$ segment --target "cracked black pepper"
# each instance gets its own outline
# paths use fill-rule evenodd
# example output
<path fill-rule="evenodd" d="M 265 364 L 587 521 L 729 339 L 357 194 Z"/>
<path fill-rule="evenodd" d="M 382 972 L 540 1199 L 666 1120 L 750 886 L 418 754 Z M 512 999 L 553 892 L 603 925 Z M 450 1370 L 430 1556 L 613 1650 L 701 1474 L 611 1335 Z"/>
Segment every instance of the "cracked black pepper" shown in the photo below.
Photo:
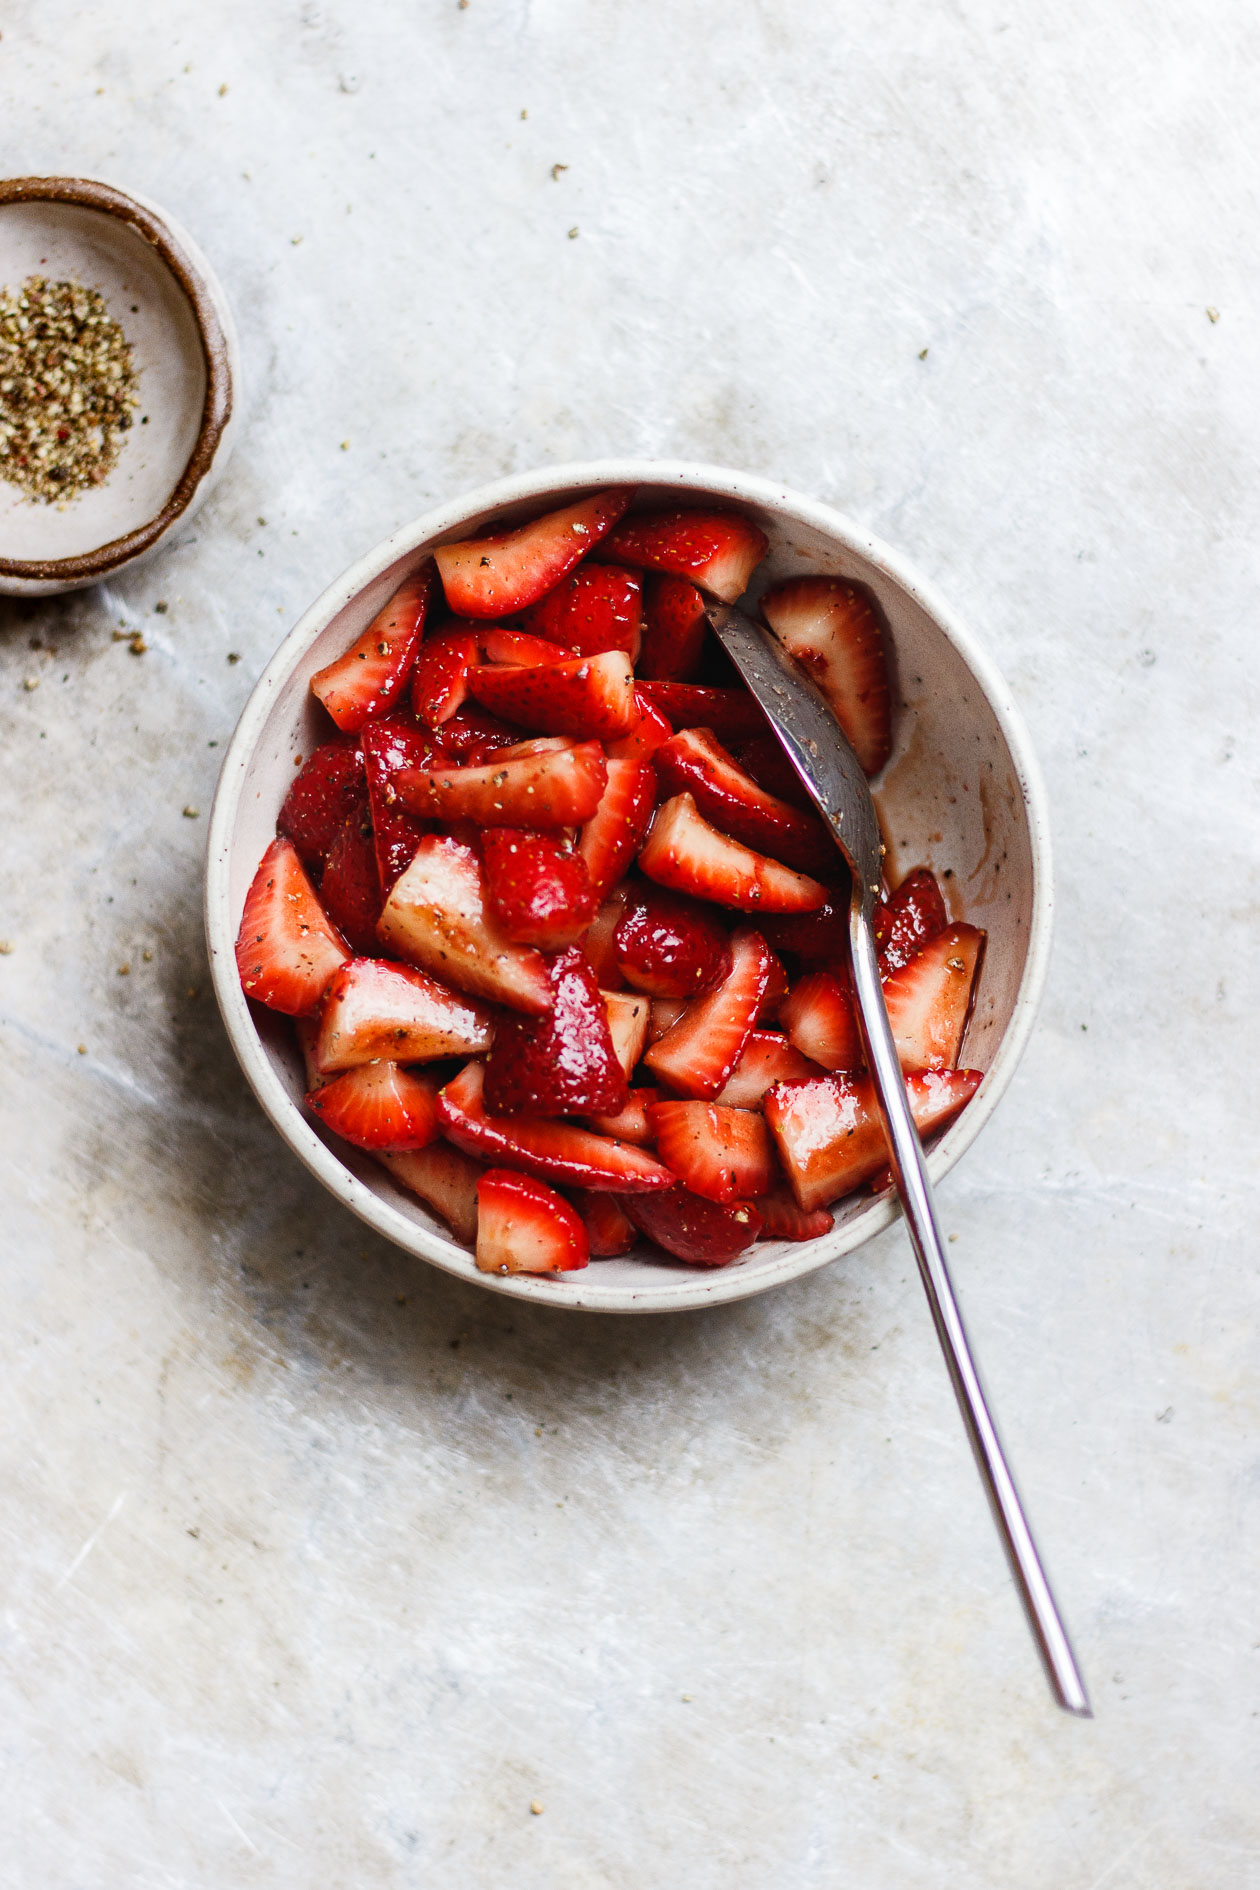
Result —
<path fill-rule="evenodd" d="M 76 282 L 31 276 L 17 291 L 0 290 L 0 478 L 18 486 L 31 500 L 60 503 L 102 484 L 113 470 L 139 399 L 130 343 L 98 292 Z"/>

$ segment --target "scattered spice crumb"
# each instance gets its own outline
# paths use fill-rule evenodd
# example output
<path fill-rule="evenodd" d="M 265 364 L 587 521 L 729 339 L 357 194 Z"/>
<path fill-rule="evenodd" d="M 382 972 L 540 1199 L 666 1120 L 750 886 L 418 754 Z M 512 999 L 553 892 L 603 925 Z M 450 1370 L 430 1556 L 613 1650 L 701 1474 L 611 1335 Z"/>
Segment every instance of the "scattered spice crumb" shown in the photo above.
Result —
<path fill-rule="evenodd" d="M 553 180 L 558 181 L 561 174 L 571 168 L 568 164 L 556 162 L 551 167 L 551 175 Z"/>
<path fill-rule="evenodd" d="M 14 949 L 12 941 L 7 938 L 0 939 L 0 955 L 11 955 Z"/>
<path fill-rule="evenodd" d="M 1220 319 L 1219 310 L 1213 306 L 1208 306 L 1205 311 L 1208 319 L 1212 324 L 1218 323 Z"/>
<path fill-rule="evenodd" d="M 26 692 L 32 692 L 39 687 L 39 677 L 28 677 L 24 678 L 23 687 Z"/>
<path fill-rule="evenodd" d="M 130 974 L 131 970 L 131 966 L 129 962 L 125 962 L 117 967 L 117 975 L 122 976 L 126 976 Z"/>
<path fill-rule="evenodd" d="M 340 450 L 344 451 L 348 451 L 350 447 L 350 442 L 347 438 L 340 443 Z"/>
<path fill-rule="evenodd" d="M 229 90 L 228 84 L 226 82 L 219 84 L 218 93 L 220 97 L 226 96 Z"/>
<path fill-rule="evenodd" d="M 267 519 L 260 515 L 257 518 L 257 524 L 261 527 L 265 527 L 267 524 Z"/>
<path fill-rule="evenodd" d="M 240 661 L 240 653 L 236 652 L 229 652 L 226 659 L 229 665 L 234 665 Z"/>
<path fill-rule="evenodd" d="M 528 109 L 522 108 L 520 115 L 520 119 L 523 121 L 528 118 Z"/>
<path fill-rule="evenodd" d="M 579 230 L 578 226 L 574 226 L 568 230 L 568 236 L 570 240 L 576 239 L 579 235 Z"/>
<path fill-rule="evenodd" d="M 134 655 L 142 655 L 146 653 L 148 646 L 141 632 L 134 632 L 128 640 L 129 652 Z"/>
<path fill-rule="evenodd" d="M 190 804 L 183 807 L 183 817 L 190 819 L 194 819 L 199 817 L 199 808 Z"/>
<path fill-rule="evenodd" d="M 165 600 L 155 601 L 154 610 L 156 614 L 166 614 L 169 609 L 169 603 Z"/>
<path fill-rule="evenodd" d="M 294 764 L 295 768 L 300 767 L 305 757 L 300 753 L 294 757 Z"/>
<path fill-rule="evenodd" d="M 188 986 L 186 994 L 189 1000 L 196 999 L 199 995 L 199 988 L 195 986 Z"/>
<path fill-rule="evenodd" d="M 299 234 L 291 237 L 291 246 L 299 246 L 303 240 L 302 236 Z"/>
<path fill-rule="evenodd" d="M 957 1233 L 949 1233 L 948 1239 L 951 1244 L 956 1243 L 959 1237 Z"/>
<path fill-rule="evenodd" d="M 928 347 L 925 347 L 919 351 L 918 358 L 921 360 L 925 360 L 928 356 L 929 351 Z"/>
<path fill-rule="evenodd" d="M 544 1805 L 538 1798 L 531 1800 L 529 1808 L 531 1815 L 538 1816 L 543 1814 L 544 1810 Z M 460 0 L 461 7 L 468 5 L 468 0 Z"/>
<path fill-rule="evenodd" d="M 692 1695 L 684 1693 L 680 1696 L 683 1703 L 692 1703 Z"/>
<path fill-rule="evenodd" d="M 27 498 L 47 504 L 64 501 L 103 483 L 115 465 L 138 398 L 131 346 L 99 293 L 76 282 L 31 275 L 16 291 L 0 290 L 0 476 L 19 487 Z"/>
<path fill-rule="evenodd" d="M 147 948 L 142 951 L 142 958 L 144 962 L 151 962 L 153 958 L 153 954 L 152 950 Z"/>
<path fill-rule="evenodd" d="M 87 1055 L 87 1046 L 83 1043 L 79 1043 L 77 1046 L 77 1054 L 81 1056 Z"/>

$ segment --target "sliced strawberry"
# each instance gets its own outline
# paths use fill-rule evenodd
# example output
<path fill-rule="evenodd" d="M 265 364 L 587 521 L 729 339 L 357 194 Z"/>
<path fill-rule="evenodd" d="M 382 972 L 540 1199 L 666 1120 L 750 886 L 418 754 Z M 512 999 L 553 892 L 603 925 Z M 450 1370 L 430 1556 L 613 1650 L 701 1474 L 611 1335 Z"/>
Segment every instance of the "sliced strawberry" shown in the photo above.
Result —
<path fill-rule="evenodd" d="M 309 866 L 321 866 L 345 820 L 357 807 L 365 794 L 364 748 L 356 736 L 346 736 L 321 745 L 310 755 L 291 785 L 277 820 L 278 833 L 293 840 L 302 861 Z"/>
<path fill-rule="evenodd" d="M 468 671 L 468 688 L 472 696 L 493 713 L 526 728 L 548 733 L 569 734 L 585 739 L 613 739 L 624 734 L 639 721 L 630 660 L 624 651 L 610 651 L 527 667 L 483 666 Z"/>
<path fill-rule="evenodd" d="M 571 1191 L 572 1202 L 586 1229 L 591 1258 L 615 1257 L 630 1252 L 637 1242 L 637 1231 L 616 1198 L 612 1194 L 576 1189 Z"/>
<path fill-rule="evenodd" d="M 520 740 L 520 730 L 491 715 L 474 702 L 465 702 L 441 727 L 441 744 L 457 761 L 477 766 L 503 747 L 517 745 Z"/>
<path fill-rule="evenodd" d="M 676 729 L 707 727 L 727 746 L 734 747 L 767 733 L 765 718 L 754 698 L 743 688 L 706 686 L 686 682 L 649 680 L 638 684 L 638 694 L 656 707 Z"/>
<path fill-rule="evenodd" d="M 651 766 L 642 760 L 610 757 L 607 762 L 607 783 L 596 809 L 583 826 L 579 844 L 597 900 L 603 900 L 624 875 L 639 848 L 652 818 L 655 796 L 655 777 Z"/>
<path fill-rule="evenodd" d="M 640 657 L 636 666 L 639 677 L 648 680 L 684 681 L 694 676 L 701 662 L 707 628 L 704 596 L 685 578 L 663 573 L 649 578 L 644 590 L 644 633 Z"/>
<path fill-rule="evenodd" d="M 482 846 L 489 906 L 510 939 L 552 951 L 573 944 L 591 924 L 598 906 L 583 856 L 555 835 L 518 828 L 486 828 Z"/>
<path fill-rule="evenodd" d="M 761 789 L 708 729 L 685 729 L 656 751 L 654 765 L 662 794 L 690 792 L 700 813 L 721 831 L 769 856 L 802 870 L 827 873 L 835 868 L 839 850 L 820 818 L 805 813 Z"/>
<path fill-rule="evenodd" d="M 876 773 L 888 759 L 891 747 L 891 703 L 888 675 L 877 618 L 868 596 L 852 583 L 829 577 L 797 577 L 777 585 L 763 596 L 761 606 L 765 622 L 788 653 L 805 668 L 828 702 L 868 775 Z"/>
<path fill-rule="evenodd" d="M 422 633 L 434 579 L 434 564 L 429 559 L 406 580 L 349 651 L 311 677 L 311 688 L 341 730 L 355 732 L 369 719 L 387 713 L 404 691 Z"/>
<path fill-rule="evenodd" d="M 366 724 L 362 736 L 378 877 L 383 891 L 388 891 L 409 863 L 426 828 L 404 810 L 398 798 L 394 778 L 403 769 L 448 765 L 450 759 L 430 734 L 412 715 L 402 713 Z"/>
<path fill-rule="evenodd" d="M 638 860 L 641 870 L 661 885 L 737 910 L 773 913 L 813 911 L 827 903 L 827 889 L 817 881 L 755 851 L 719 831 L 701 816 L 690 793 L 680 793 L 661 804 Z"/>
<path fill-rule="evenodd" d="M 562 662 L 573 657 L 576 652 L 571 648 L 544 638 L 490 625 L 478 636 L 478 648 L 484 662 L 515 667 L 525 667 Z"/>
<path fill-rule="evenodd" d="M 642 1057 L 647 1038 L 650 1000 L 638 993 L 602 989 L 614 1051 L 628 1080 Z"/>
<path fill-rule="evenodd" d="M 659 1158 L 691 1192 L 724 1205 L 761 1196 L 770 1189 L 776 1172 L 768 1131 L 760 1113 L 698 1101 L 661 1100 L 648 1105 Z"/>
<path fill-rule="evenodd" d="M 345 821 L 330 850 L 321 880 L 320 899 L 328 916 L 356 954 L 371 954 L 376 948 L 376 928 L 383 902 L 371 818 L 366 800 Z"/>
<path fill-rule="evenodd" d="M 718 509 L 672 511 L 626 519 L 605 541 L 604 554 L 632 564 L 681 575 L 727 603 L 735 603 L 746 588 L 753 570 L 769 548 L 766 536 L 742 514 Z"/>
<path fill-rule="evenodd" d="M 762 928 L 769 944 L 777 951 L 789 952 L 807 966 L 826 966 L 846 958 L 849 946 L 849 915 L 847 893 L 839 897 L 835 891 L 829 891 L 825 903 L 814 911 L 805 913 L 765 915 Z"/>
<path fill-rule="evenodd" d="M 329 985 L 323 1009 L 317 1051 L 318 1066 L 325 1074 L 387 1059 L 402 1063 L 425 1062 L 454 1055 L 482 1053 L 489 1047 L 494 1030 L 486 1008 L 451 990 L 423 972 L 385 960 L 360 957 L 337 971 Z"/>
<path fill-rule="evenodd" d="M 789 980 L 782 961 L 771 951 L 769 976 L 766 990 L 757 1019 L 759 1027 L 771 1024 L 777 1021 L 780 1007 L 789 990 Z"/>
<path fill-rule="evenodd" d="M 696 902 L 648 885 L 636 886 L 614 936 L 613 951 L 624 980 L 637 990 L 659 997 L 691 998 L 712 989 L 728 975 L 732 959 L 727 932 L 713 912 Z"/>
<path fill-rule="evenodd" d="M 568 1122 L 524 1117 L 496 1117 L 487 1113 L 483 1099 L 484 1065 L 474 1060 L 438 1094 L 438 1112 L 445 1136 L 465 1151 L 556 1183 L 628 1195 L 670 1187 L 674 1179 L 665 1167 L 636 1146 L 606 1138 Z"/>
<path fill-rule="evenodd" d="M 782 1033 L 754 1029 L 748 1037 L 745 1047 L 728 1080 L 715 1099 L 720 1104 L 744 1110 L 759 1109 L 766 1093 L 775 1083 L 804 1080 L 823 1073 L 821 1067 L 806 1057 Z"/>
<path fill-rule="evenodd" d="M 482 1272 L 511 1273 L 553 1273 L 582 1269 L 590 1260 L 589 1240 L 584 1223 L 572 1206 L 551 1188 L 531 1177 L 500 1168 L 486 1170 L 477 1185 L 478 1221 L 474 1262 Z"/>
<path fill-rule="evenodd" d="M 955 924 L 928 942 L 906 965 L 886 978 L 882 990 L 902 1068 L 908 1070 L 940 1070 L 957 1065 L 969 1011 L 973 985 L 986 934 L 967 924 Z"/>
<path fill-rule="evenodd" d="M 445 1141 L 438 1141 L 418 1152 L 381 1152 L 378 1158 L 390 1174 L 399 1184 L 417 1195 L 445 1221 L 458 1240 L 471 1248 L 475 1242 L 477 1230 L 477 1183 L 483 1171 L 483 1165 Z"/>
<path fill-rule="evenodd" d="M 456 614 L 477 619 L 499 618 L 527 609 L 559 582 L 626 512 L 634 488 L 614 488 L 571 503 L 516 528 L 437 548 L 435 556 L 448 602 Z"/>
<path fill-rule="evenodd" d="M 607 785 L 607 764 L 597 741 L 503 758 L 501 754 L 480 765 L 400 771 L 393 782 L 404 807 L 418 817 L 449 821 L 469 819 L 484 827 L 497 826 L 551 829 L 583 823 L 594 814 Z"/>
<path fill-rule="evenodd" d="M 628 1216 L 642 1232 L 663 1251 L 690 1264 L 715 1267 L 725 1265 L 751 1246 L 761 1234 L 761 1217 L 754 1203 L 745 1202 L 724 1206 L 694 1194 L 680 1185 L 658 1193 L 626 1196 L 621 1201 Z"/>
<path fill-rule="evenodd" d="M 884 974 L 900 970 L 926 942 L 947 928 L 949 918 L 941 891 L 931 871 L 919 867 L 907 876 L 892 895 L 877 908 L 874 920 L 875 942 Z"/>
<path fill-rule="evenodd" d="M 834 1226 L 834 1217 L 827 1209 L 815 1209 L 808 1212 L 801 1208 L 788 1186 L 781 1186 L 756 1199 L 754 1203 L 762 1219 L 762 1239 L 783 1239 L 796 1242 L 815 1239 L 831 1231 Z"/>
<path fill-rule="evenodd" d="M 351 957 L 350 951 L 322 910 L 292 841 L 285 836 L 274 841 L 264 854 L 245 900 L 236 946 L 236 963 L 246 995 L 280 1012 L 299 1017 L 314 1009 L 335 971 Z"/>
<path fill-rule="evenodd" d="M 736 757 L 740 764 L 756 783 L 767 792 L 797 808 L 809 812 L 815 811 L 814 803 L 777 738 L 763 728 L 761 733 L 737 746 Z"/>
<path fill-rule="evenodd" d="M 803 975 L 780 1006 L 780 1017 L 795 1048 L 828 1071 L 861 1069 L 864 1058 L 849 979 L 824 970 Z"/>
<path fill-rule="evenodd" d="M 624 882 L 614 888 L 598 909 L 594 920 L 582 940 L 583 948 L 602 988 L 612 990 L 620 988 L 622 981 L 613 950 L 613 941 L 617 927 L 629 901 L 630 889 Z"/>
<path fill-rule="evenodd" d="M 571 1114 L 618 1113 L 627 1097 L 626 1074 L 614 1049 L 604 997 L 581 949 L 570 947 L 548 966 L 554 1001 L 545 1017 L 501 1017 L 484 1074 L 484 1106 L 494 1114 L 551 1117 Z"/>
<path fill-rule="evenodd" d="M 740 927 L 731 938 L 732 965 L 729 974 L 716 991 L 689 1004 L 677 1022 L 648 1049 L 644 1061 L 677 1095 L 711 1101 L 724 1088 L 741 1056 L 752 1032 L 768 979 L 770 955 L 758 931 Z"/>
<path fill-rule="evenodd" d="M 445 725 L 460 708 L 467 696 L 468 672 L 477 660 L 477 635 L 465 624 L 447 624 L 424 641 L 417 652 L 411 695 L 412 708 L 421 722 L 434 729 Z"/>
<path fill-rule="evenodd" d="M 528 1013 L 541 1014 L 551 1008 L 552 992 L 545 961 L 536 950 L 512 943 L 489 911 L 481 865 L 472 847 L 448 835 L 425 835 L 413 859 L 388 896 L 377 932 L 382 943 L 402 957 L 458 988 Z"/>
<path fill-rule="evenodd" d="M 625 1107 L 615 1115 L 595 1115 L 589 1119 L 591 1127 L 601 1134 L 640 1146 L 650 1145 L 654 1139 L 654 1130 L 648 1112 L 648 1104 L 660 1100 L 660 1092 L 653 1089 L 636 1089 L 629 1092 Z"/>
<path fill-rule="evenodd" d="M 303 1058 L 306 1092 L 316 1090 L 332 1079 L 319 1071 L 316 1056 L 319 1032 L 319 1020 L 317 1014 L 309 1013 L 294 1019 L 295 1035 Z"/>
<path fill-rule="evenodd" d="M 807 1211 L 825 1206 L 861 1185 L 884 1166 L 889 1156 L 872 1084 L 868 1078 L 840 1074 L 774 1087 L 764 1099 L 764 1114 L 799 1205 Z M 919 1072 L 905 1079 L 913 1117 L 922 1136 L 951 1120 L 975 1092 L 983 1078 L 980 1071 Z"/>
<path fill-rule="evenodd" d="M 435 1102 L 437 1083 L 434 1079 L 419 1077 L 389 1061 L 380 1061 L 347 1070 L 306 1095 L 307 1106 L 336 1134 L 356 1146 L 372 1150 L 384 1148 L 414 1150 L 425 1148 L 439 1133 Z"/>
<path fill-rule="evenodd" d="M 659 708 L 636 687 L 635 702 L 638 719 L 625 735 L 604 745 L 609 758 L 629 758 L 647 762 L 658 748 L 673 735 L 673 728 Z"/>
<path fill-rule="evenodd" d="M 583 564 L 568 575 L 522 617 L 523 628 L 537 636 L 553 639 L 583 654 L 595 654 L 609 650 L 623 649 L 634 663 L 640 653 L 643 581 L 639 572 L 608 564 Z"/>
<path fill-rule="evenodd" d="M 657 1042 L 681 1019 L 688 1007 L 687 1002 L 681 999 L 651 998 L 649 1007 L 648 1042 L 653 1044 Z"/>

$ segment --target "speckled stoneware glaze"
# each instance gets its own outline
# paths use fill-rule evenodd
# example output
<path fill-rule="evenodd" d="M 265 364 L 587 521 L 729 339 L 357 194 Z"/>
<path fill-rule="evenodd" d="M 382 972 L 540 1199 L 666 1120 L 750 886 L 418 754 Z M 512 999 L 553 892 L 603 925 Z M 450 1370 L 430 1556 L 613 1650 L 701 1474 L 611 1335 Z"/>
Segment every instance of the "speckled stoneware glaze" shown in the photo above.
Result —
<path fill-rule="evenodd" d="M 235 969 L 234 942 L 246 893 L 293 775 L 295 758 L 328 736 L 327 720 L 307 688 L 310 676 L 350 644 L 403 579 L 438 544 L 527 517 L 604 486 L 636 484 L 639 505 L 731 503 L 759 522 L 771 542 L 752 594 L 787 575 L 818 572 L 854 578 L 869 587 L 884 612 L 894 676 L 894 752 L 875 789 L 890 848 L 890 879 L 922 862 L 940 874 L 956 914 L 987 929 L 988 945 L 961 1061 L 986 1073 L 974 1100 L 931 1150 L 929 1169 L 938 1181 L 970 1145 L 1004 1092 L 1028 1037 L 1045 976 L 1051 928 L 1051 873 L 1044 790 L 1020 717 L 1000 676 L 948 608 L 898 556 L 840 513 L 759 478 L 701 465 L 612 459 L 533 472 L 486 486 L 401 528 L 336 580 L 282 643 L 247 703 L 224 761 L 210 828 L 205 920 L 217 997 L 238 1059 L 262 1106 L 290 1147 L 337 1199 L 404 1250 L 494 1291 L 552 1306 L 625 1313 L 682 1310 L 751 1296 L 829 1263 L 889 1226 L 898 1211 L 894 1200 L 861 1191 L 836 1205 L 833 1232 L 808 1243 L 763 1242 L 726 1269 L 706 1270 L 667 1260 L 650 1248 L 558 1278 L 485 1275 L 445 1228 L 371 1159 L 322 1132 L 304 1113 L 302 1065 L 289 1021 L 246 1004 Z"/>
<path fill-rule="evenodd" d="M 72 177 L 0 180 L 0 287 L 15 291 L 30 275 L 76 280 L 99 292 L 132 346 L 141 402 L 114 469 L 100 487 L 57 506 L 30 501 L 16 485 L 0 480 L 0 593 L 47 595 L 88 586 L 153 553 L 202 504 L 226 462 L 237 417 L 238 354 L 230 309 L 212 270 L 192 239 L 156 205 L 100 181 Z"/>

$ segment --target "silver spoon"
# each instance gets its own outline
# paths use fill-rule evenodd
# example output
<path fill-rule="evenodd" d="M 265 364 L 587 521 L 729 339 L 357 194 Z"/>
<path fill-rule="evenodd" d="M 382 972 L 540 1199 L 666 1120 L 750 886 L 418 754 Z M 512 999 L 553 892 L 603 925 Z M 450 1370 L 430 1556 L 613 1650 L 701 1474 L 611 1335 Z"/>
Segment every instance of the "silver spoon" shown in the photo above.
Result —
<path fill-rule="evenodd" d="M 1093 1717 L 1087 1693 L 987 1405 L 950 1278 L 922 1148 L 913 1120 L 882 993 L 871 919 L 880 893 L 882 844 L 870 789 L 857 757 L 821 694 L 769 634 L 736 608 L 715 604 L 706 617 L 769 720 L 775 734 L 851 867 L 850 944 L 860 1027 L 889 1146 L 892 1171 L 952 1384 L 1016 1585 L 1053 1694 L 1060 1707 L 1080 1717 Z"/>

